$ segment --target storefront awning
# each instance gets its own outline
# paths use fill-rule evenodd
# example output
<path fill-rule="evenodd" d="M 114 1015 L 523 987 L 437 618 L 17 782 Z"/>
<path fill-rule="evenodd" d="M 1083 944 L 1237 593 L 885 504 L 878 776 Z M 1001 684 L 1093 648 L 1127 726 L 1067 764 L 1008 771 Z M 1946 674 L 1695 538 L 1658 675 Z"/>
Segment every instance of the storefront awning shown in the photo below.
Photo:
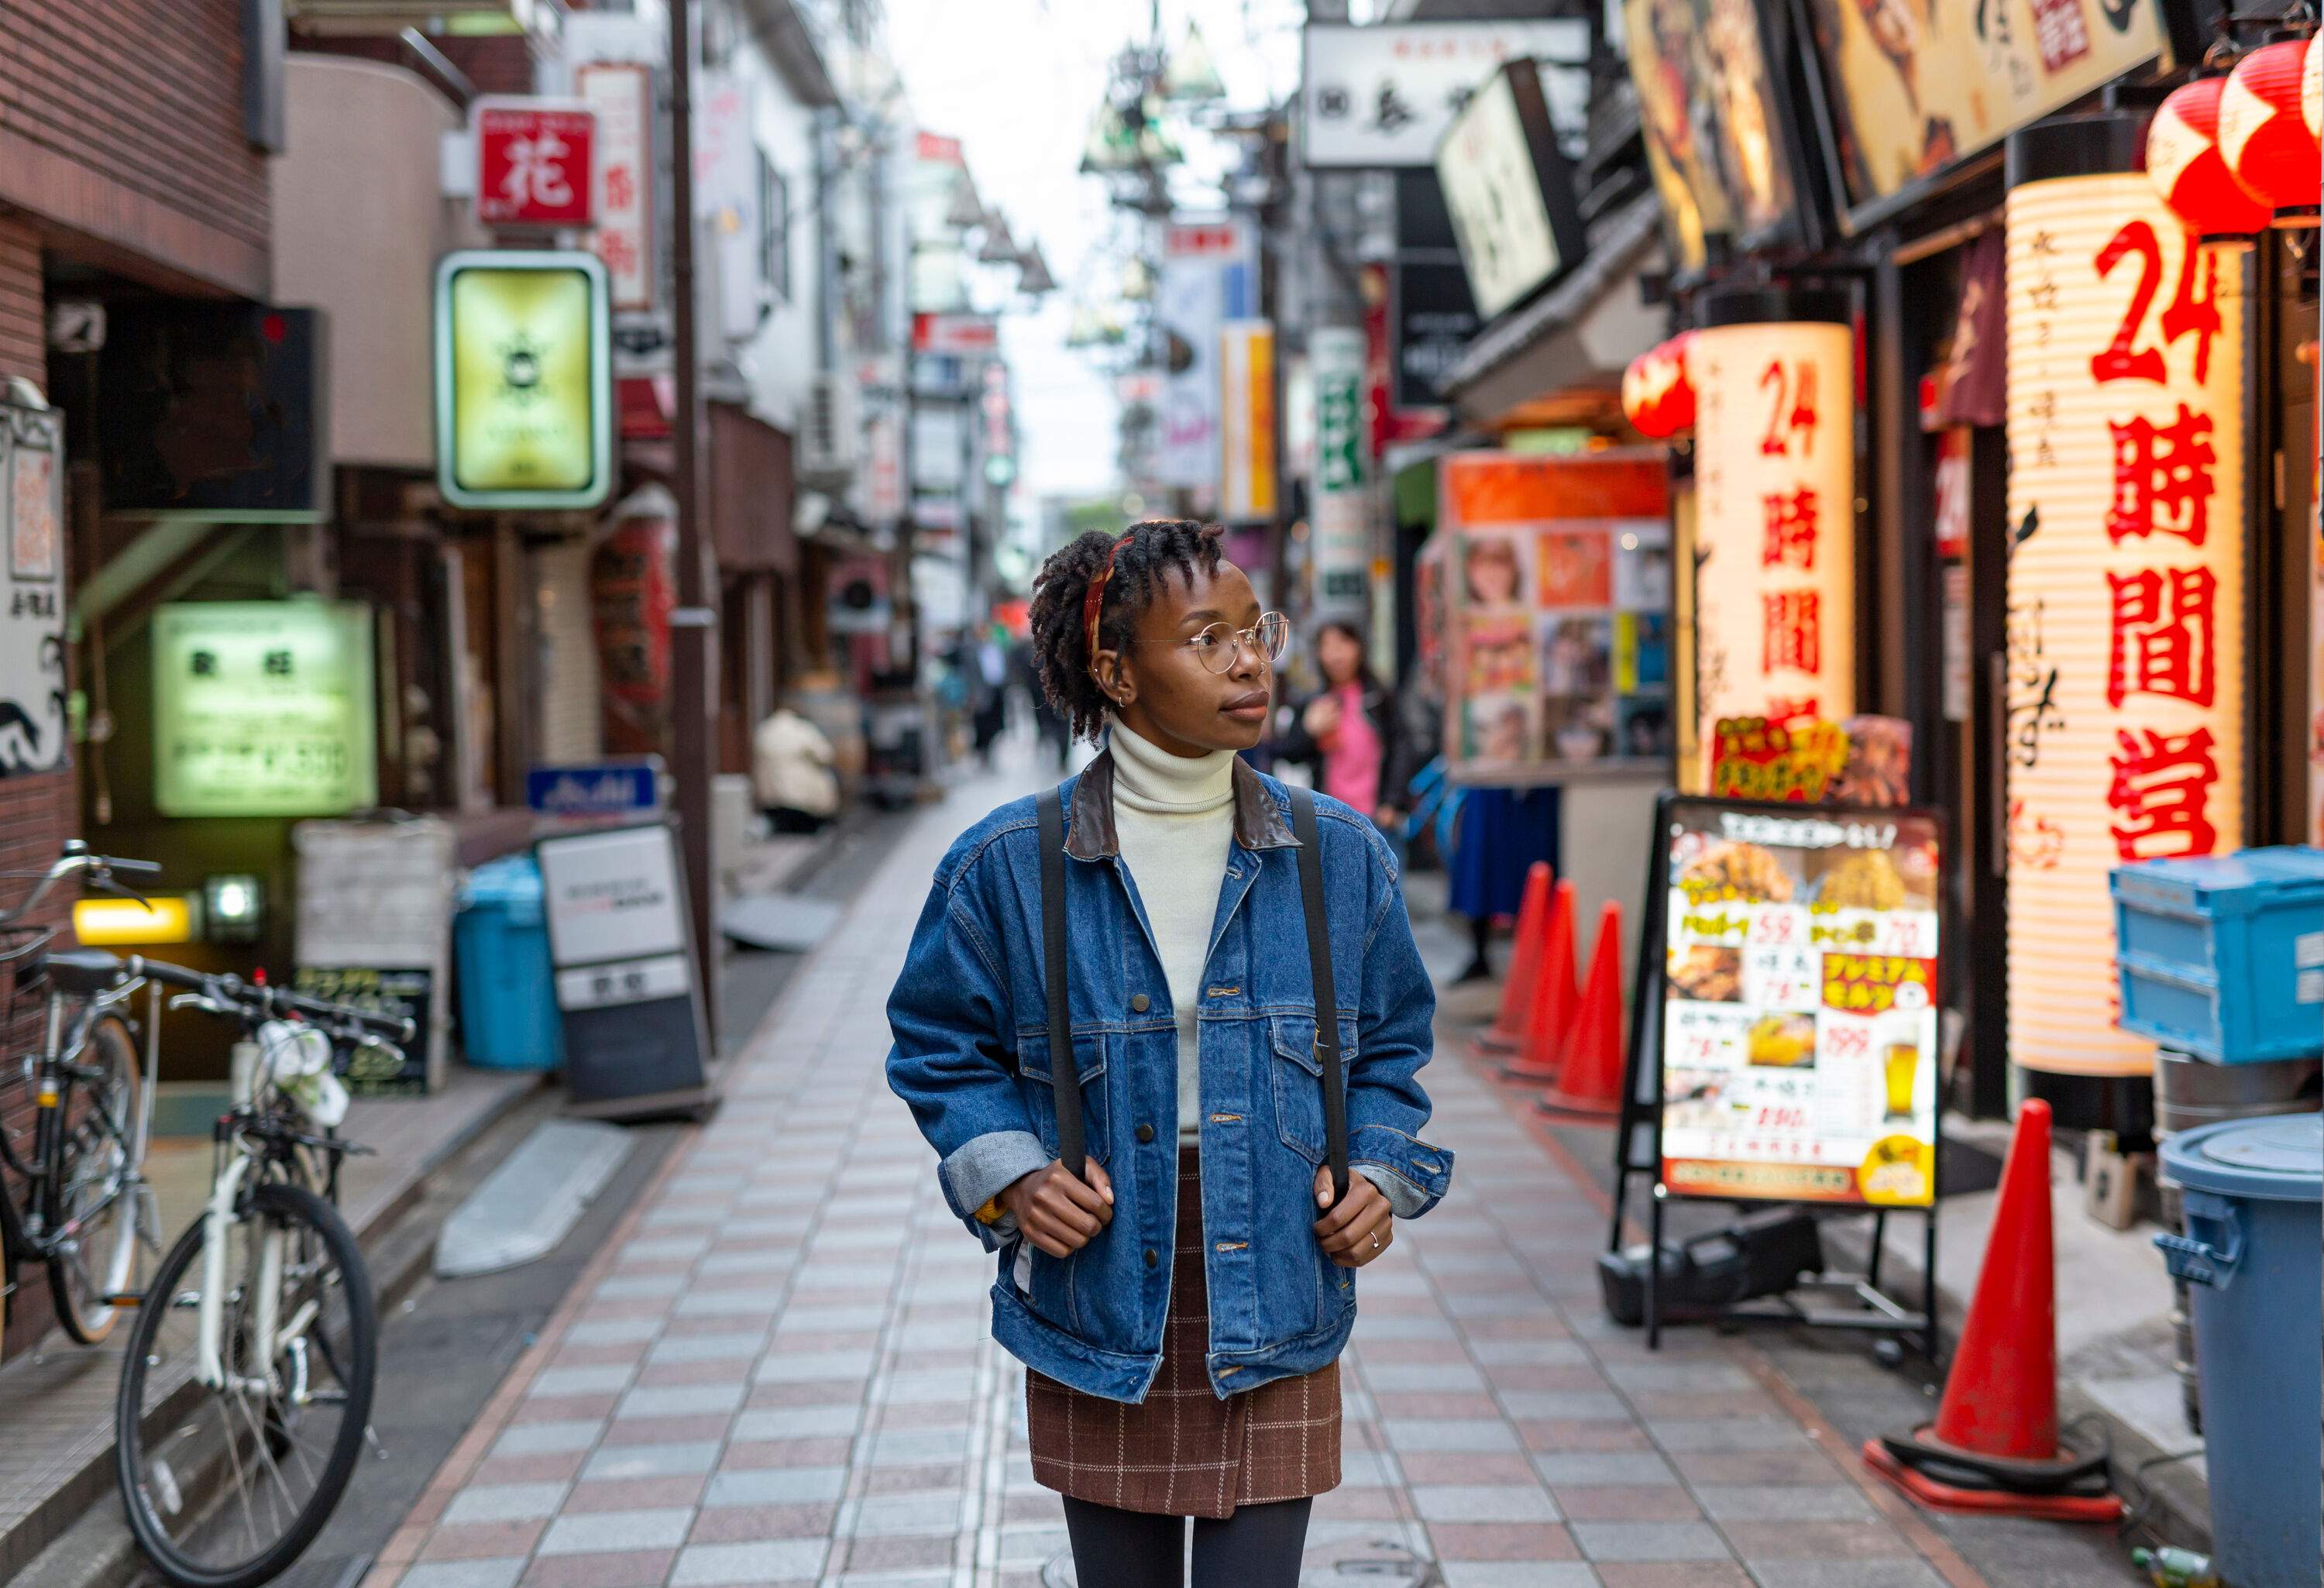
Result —
<path fill-rule="evenodd" d="M 1624 368 L 1669 332 L 1665 309 L 1646 304 L 1639 291 L 1638 275 L 1659 269 L 1662 260 L 1658 198 L 1649 191 L 1591 227 L 1591 254 L 1569 278 L 1536 301 L 1487 328 L 1471 343 L 1441 383 L 1463 418 L 1485 423 L 1543 395 L 1578 389 L 1618 390 Z"/>

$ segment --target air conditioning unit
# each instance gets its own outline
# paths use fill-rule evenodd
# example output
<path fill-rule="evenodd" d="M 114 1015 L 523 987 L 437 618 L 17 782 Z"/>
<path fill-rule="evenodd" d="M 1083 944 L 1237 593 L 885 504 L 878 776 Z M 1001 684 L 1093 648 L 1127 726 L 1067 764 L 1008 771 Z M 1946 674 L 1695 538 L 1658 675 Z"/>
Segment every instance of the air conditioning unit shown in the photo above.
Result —
<path fill-rule="evenodd" d="M 855 468 L 860 448 L 857 391 L 852 376 L 825 371 L 814 377 L 802 409 L 797 467 L 801 483 L 823 490 L 844 489 Z"/>

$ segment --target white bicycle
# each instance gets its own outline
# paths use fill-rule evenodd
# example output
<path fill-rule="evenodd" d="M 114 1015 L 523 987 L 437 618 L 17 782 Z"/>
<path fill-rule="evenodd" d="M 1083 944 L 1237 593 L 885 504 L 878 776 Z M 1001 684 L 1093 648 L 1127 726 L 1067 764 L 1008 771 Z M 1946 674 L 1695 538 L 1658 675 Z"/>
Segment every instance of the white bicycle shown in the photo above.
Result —
<path fill-rule="evenodd" d="M 171 1007 L 197 1009 L 241 1024 L 246 1039 L 236 1046 L 234 1105 L 215 1125 L 216 1165 L 208 1208 L 163 1259 L 129 1338 L 116 1406 L 116 1471 L 134 1535 L 154 1568 L 178 1588 L 254 1588 L 284 1572 L 316 1538 L 344 1493 L 365 1438 L 376 1372 L 377 1322 L 374 1291 L 355 1240 L 334 1205 L 340 1160 L 355 1148 L 336 1134 L 347 1098 L 332 1070 L 335 1043 L 385 1048 L 410 1038 L 411 1023 L 244 982 L 132 957 L 121 971 L 181 988 Z"/>

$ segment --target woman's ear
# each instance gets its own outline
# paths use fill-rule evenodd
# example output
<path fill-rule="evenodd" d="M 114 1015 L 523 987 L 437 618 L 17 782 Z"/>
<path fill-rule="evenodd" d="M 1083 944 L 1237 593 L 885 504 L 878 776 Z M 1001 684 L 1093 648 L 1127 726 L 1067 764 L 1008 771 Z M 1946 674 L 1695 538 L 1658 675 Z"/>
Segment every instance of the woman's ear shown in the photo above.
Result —
<path fill-rule="evenodd" d="M 1093 663 L 1092 673 L 1101 690 L 1117 710 L 1128 706 L 1134 700 L 1137 692 L 1134 679 L 1121 653 L 1112 650 L 1102 650 L 1097 652 Z"/>

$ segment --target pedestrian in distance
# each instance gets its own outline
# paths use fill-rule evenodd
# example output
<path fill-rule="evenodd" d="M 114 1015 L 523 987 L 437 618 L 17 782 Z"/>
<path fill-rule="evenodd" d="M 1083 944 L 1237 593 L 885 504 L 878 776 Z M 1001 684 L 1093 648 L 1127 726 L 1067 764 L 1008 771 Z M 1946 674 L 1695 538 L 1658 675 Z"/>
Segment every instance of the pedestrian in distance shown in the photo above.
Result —
<path fill-rule="evenodd" d="M 1370 816 L 1384 832 L 1394 833 L 1401 822 L 1403 784 L 1411 772 L 1405 765 L 1402 721 L 1393 694 L 1377 682 L 1370 669 L 1363 631 L 1345 619 L 1331 619 L 1318 626 L 1314 649 L 1323 687 L 1286 710 L 1277 752 L 1281 759 L 1308 765 L 1314 787 Z"/>
<path fill-rule="evenodd" d="M 1294 1588 L 1314 1497 L 1340 1482 L 1340 1358 L 1356 1318 L 1356 1275 L 1446 1192 L 1453 1156 L 1420 1138 L 1431 1108 L 1417 1075 L 1431 1057 L 1434 993 L 1416 951 L 1389 849 L 1366 812 L 1263 777 L 1238 756 L 1266 730 L 1286 622 L 1261 610 L 1248 577 L 1222 556 L 1218 528 L 1172 521 L 1084 535 L 1048 559 L 1037 579 L 1030 616 L 1042 689 L 1077 735 L 1103 743 L 1098 758 L 1056 792 L 1004 805 L 965 832 L 942 861 L 890 1002 L 889 1078 L 935 1149 L 947 1205 L 998 1260 L 991 1298 L 994 1337 L 1028 1366 L 1028 1426 L 1035 1477 L 1062 1495 L 1079 1580 L 1092 1588 L 1180 1588 L 1187 1519 L 1193 1519 L 1193 1588 Z"/>

